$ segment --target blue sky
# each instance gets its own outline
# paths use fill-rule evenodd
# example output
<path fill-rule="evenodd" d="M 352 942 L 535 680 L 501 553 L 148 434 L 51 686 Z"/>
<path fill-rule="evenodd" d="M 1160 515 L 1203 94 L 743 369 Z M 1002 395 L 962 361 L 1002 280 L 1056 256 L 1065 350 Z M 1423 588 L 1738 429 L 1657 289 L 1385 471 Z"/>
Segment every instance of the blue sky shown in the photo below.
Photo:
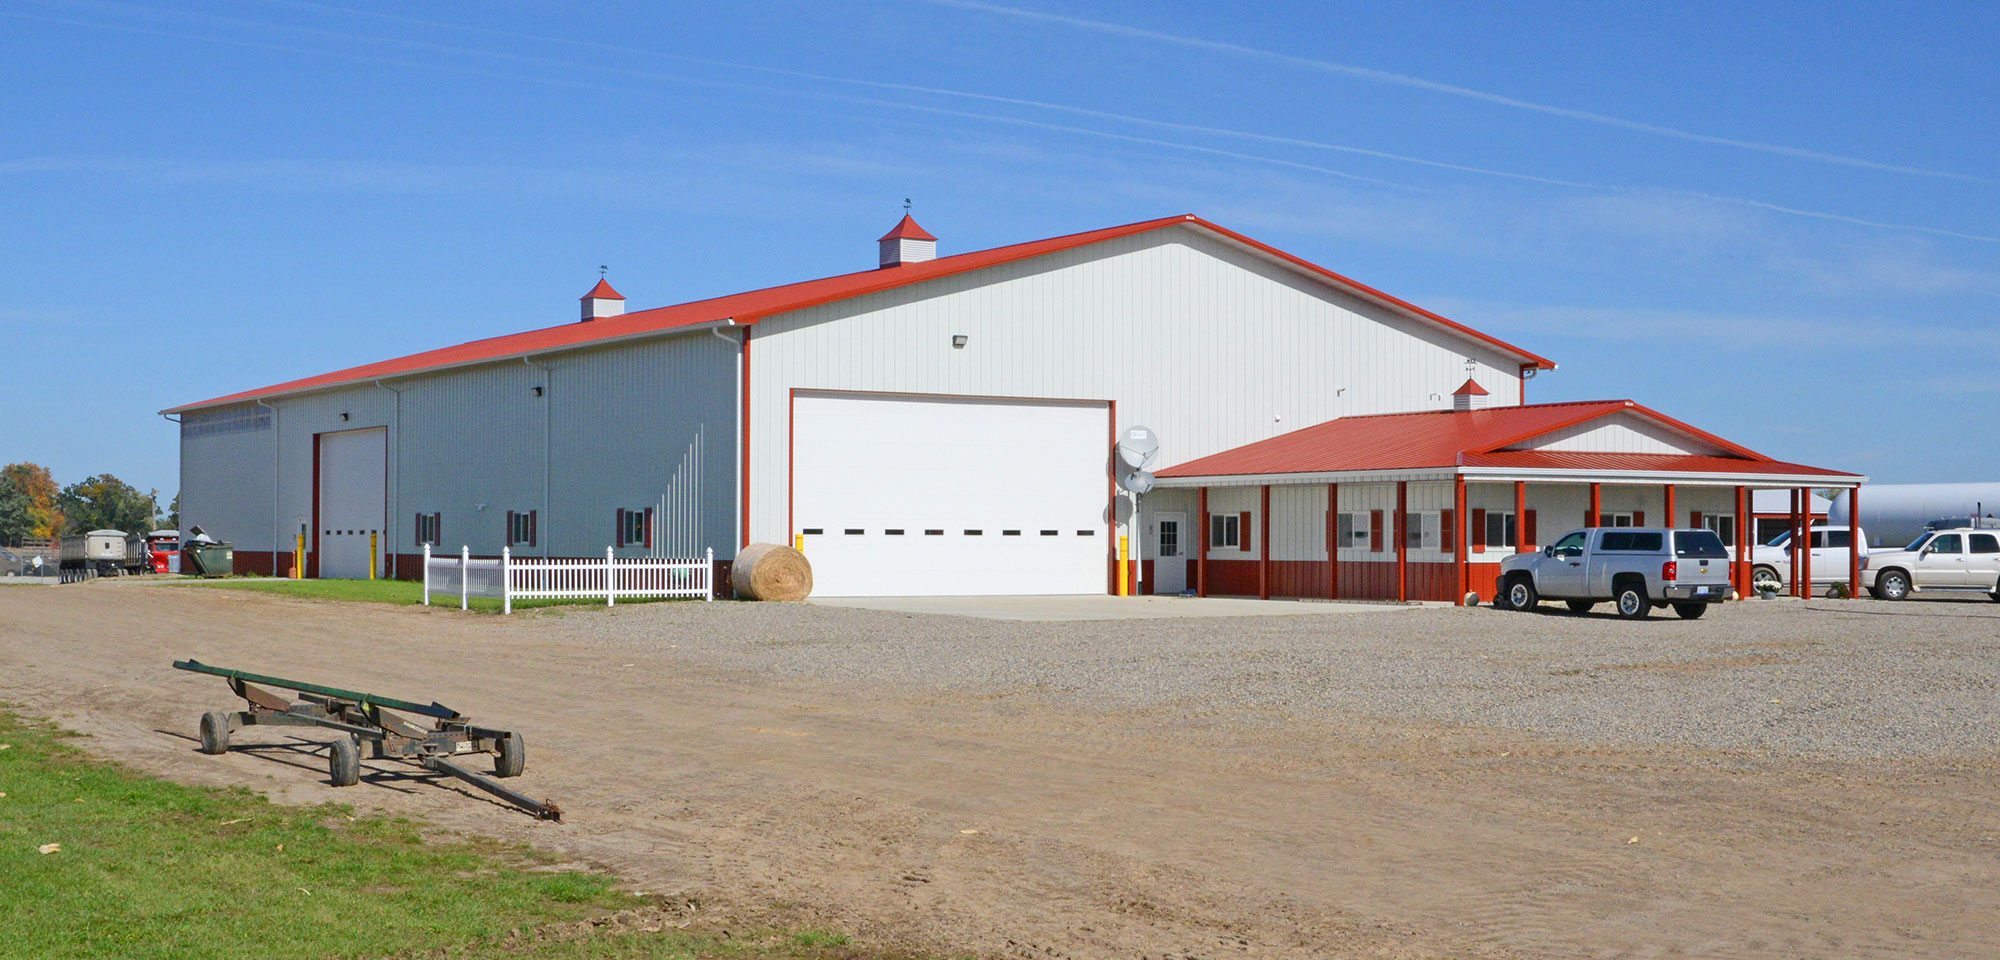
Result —
<path fill-rule="evenodd" d="M 1531 383 L 1530 400 L 1632 397 L 1770 454 L 1902 482 L 1995 479 L 2000 317 L 2000 7 L 1991 4 L 1357 5 L 873 2 L 587 5 L 511 2 L 344 6 L 282 0 L 18 0 L 0 8 L 0 212 L 0 335 L 10 387 L 54 390 L 60 416 L 0 403 L 0 461 L 40 460 L 66 483 L 102 470 L 172 495 L 177 434 L 154 410 L 194 399 L 473 338 L 568 321 L 600 265 L 638 308 L 873 266 L 874 242 L 908 197 L 947 253 L 1193 211 L 1558 360 L 1562 368 Z"/>

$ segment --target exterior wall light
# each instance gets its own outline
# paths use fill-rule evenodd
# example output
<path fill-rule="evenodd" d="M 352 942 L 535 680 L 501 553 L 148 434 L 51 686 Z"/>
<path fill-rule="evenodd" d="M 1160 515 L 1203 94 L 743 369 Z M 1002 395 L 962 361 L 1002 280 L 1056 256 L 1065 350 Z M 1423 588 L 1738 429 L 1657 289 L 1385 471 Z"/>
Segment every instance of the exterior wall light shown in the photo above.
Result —
<path fill-rule="evenodd" d="M 956 349 L 963 349 L 968 343 L 968 336 L 964 334 L 957 334 L 952 336 L 952 346 Z"/>
<path fill-rule="evenodd" d="M 534 397 L 542 397 L 544 394 L 544 387 L 538 385 L 531 388 Z"/>
<path fill-rule="evenodd" d="M 339 415 L 339 419 L 343 422 L 349 421 L 350 417 L 349 413 L 343 412 Z"/>

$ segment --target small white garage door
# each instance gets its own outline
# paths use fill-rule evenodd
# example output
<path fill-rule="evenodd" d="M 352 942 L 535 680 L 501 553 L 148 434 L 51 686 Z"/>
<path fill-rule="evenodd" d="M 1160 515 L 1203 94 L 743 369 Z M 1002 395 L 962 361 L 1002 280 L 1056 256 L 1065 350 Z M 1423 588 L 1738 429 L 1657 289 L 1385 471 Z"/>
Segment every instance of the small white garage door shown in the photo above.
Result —
<path fill-rule="evenodd" d="M 793 518 L 814 571 L 816 596 L 1090 594 L 1105 592 L 1109 568 L 1105 514 L 1108 500 L 1109 412 L 1105 403 L 836 394 L 799 394 L 793 408 Z"/>
<path fill-rule="evenodd" d="M 318 475 L 319 577 L 364 579 L 369 576 L 370 533 L 376 534 L 378 575 L 387 571 L 382 564 L 389 544 L 385 527 L 386 453 L 386 431 L 384 427 L 320 434 Z"/>

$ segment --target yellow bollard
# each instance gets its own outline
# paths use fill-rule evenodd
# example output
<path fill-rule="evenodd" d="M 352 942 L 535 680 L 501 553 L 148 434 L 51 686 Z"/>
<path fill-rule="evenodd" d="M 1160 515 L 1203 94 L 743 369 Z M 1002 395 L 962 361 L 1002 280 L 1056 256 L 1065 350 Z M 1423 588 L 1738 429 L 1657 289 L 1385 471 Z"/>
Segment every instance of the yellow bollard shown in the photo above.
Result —
<path fill-rule="evenodd" d="M 1130 589 L 1128 568 L 1129 552 L 1129 536 L 1121 535 L 1118 540 L 1118 562 L 1116 578 L 1117 588 L 1117 595 L 1123 597 L 1130 596 Z"/>
<path fill-rule="evenodd" d="M 295 545 L 294 562 L 291 572 L 291 579 L 302 579 L 305 547 L 305 535 L 301 533 L 295 536 Z"/>
<path fill-rule="evenodd" d="M 802 556 L 804 552 L 805 538 L 803 534 L 795 534 L 794 539 L 795 551 L 796 549 Z"/>
<path fill-rule="evenodd" d="M 377 541 L 378 537 L 377 531 L 370 530 L 369 580 L 377 580 L 378 572 L 378 557 L 377 553 L 378 545 Z"/>

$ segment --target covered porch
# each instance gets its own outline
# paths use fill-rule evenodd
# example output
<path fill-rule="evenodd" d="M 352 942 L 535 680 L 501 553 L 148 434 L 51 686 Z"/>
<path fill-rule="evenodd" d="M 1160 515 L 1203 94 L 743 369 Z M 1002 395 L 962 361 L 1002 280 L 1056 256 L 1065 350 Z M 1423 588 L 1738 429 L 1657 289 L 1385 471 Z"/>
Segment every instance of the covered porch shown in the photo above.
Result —
<path fill-rule="evenodd" d="M 1599 526 L 1665 526 L 1714 530 L 1731 550 L 1733 581 L 1740 593 L 1750 592 L 1753 498 L 1758 490 L 1784 492 L 1793 529 L 1804 530 L 1812 490 L 1839 486 L 1857 497 L 1861 475 L 1775 461 L 1624 400 L 1343 418 L 1166 469 L 1142 511 L 1151 544 L 1145 578 L 1155 592 L 1189 591 L 1199 596 L 1452 601 L 1492 598 L 1501 560 L 1511 553 L 1534 551 L 1573 530 Z M 1802 595 L 1812 580 L 1810 553 L 1794 550 L 1792 590 Z M 1851 591 L 1859 592 L 1857 553 L 1844 571 Z"/>

